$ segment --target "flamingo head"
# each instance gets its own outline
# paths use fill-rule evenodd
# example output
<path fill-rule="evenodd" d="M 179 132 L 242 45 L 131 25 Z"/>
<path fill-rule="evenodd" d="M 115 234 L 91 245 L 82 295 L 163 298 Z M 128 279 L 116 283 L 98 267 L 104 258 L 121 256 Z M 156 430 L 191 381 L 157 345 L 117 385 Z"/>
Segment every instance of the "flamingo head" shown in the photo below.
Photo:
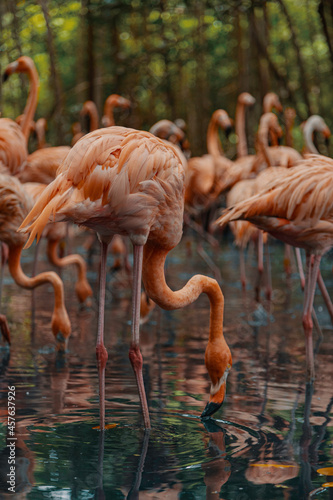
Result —
<path fill-rule="evenodd" d="M 210 417 L 221 407 L 225 398 L 226 390 L 226 380 L 231 368 L 231 362 L 227 364 L 227 365 L 221 377 L 216 383 L 212 383 L 211 388 L 209 402 L 207 403 L 205 408 L 201 415 L 201 418 L 205 418 Z"/>

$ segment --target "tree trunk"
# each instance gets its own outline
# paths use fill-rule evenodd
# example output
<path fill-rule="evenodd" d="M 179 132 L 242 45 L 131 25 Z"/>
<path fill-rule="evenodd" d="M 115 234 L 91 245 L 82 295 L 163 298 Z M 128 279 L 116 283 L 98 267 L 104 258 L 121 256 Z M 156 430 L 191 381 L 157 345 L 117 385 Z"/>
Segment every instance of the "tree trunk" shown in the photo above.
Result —
<path fill-rule="evenodd" d="M 291 40 L 295 50 L 300 76 L 300 85 L 302 90 L 304 101 L 307 107 L 307 110 L 309 115 L 313 114 L 309 97 L 309 91 L 307 82 L 308 80 L 305 70 L 305 68 L 301 54 L 301 52 L 291 18 L 290 17 L 286 7 L 283 0 L 277 0 L 287 21 L 291 35 Z"/>
<path fill-rule="evenodd" d="M 327 6 L 327 8 L 330 4 L 331 21 L 333 21 L 333 13 L 331 0 L 325 1 L 326 0 L 321 0 L 318 6 L 318 10 L 323 27 L 324 33 L 328 47 L 330 55 L 330 57 L 332 65 L 333 65 L 333 42 L 331 34 L 332 32 L 327 22 L 326 15 L 325 13 L 327 9 L 325 7 L 325 3 Z"/>
<path fill-rule="evenodd" d="M 268 64 L 270 70 L 277 82 L 284 87 L 288 95 L 290 101 L 295 108 L 298 115 L 303 122 L 307 118 L 303 114 L 299 109 L 294 93 L 291 88 L 289 84 L 288 79 L 283 75 L 275 64 L 270 57 L 266 45 L 262 41 L 259 35 L 254 14 L 253 12 L 251 16 L 252 17 L 253 31 L 252 29 L 253 38 L 258 50 L 258 53 L 265 58 Z"/>
<path fill-rule="evenodd" d="M 56 54 L 53 31 L 50 24 L 50 20 L 48 8 L 48 0 L 39 0 L 45 21 L 47 30 L 47 44 L 50 60 L 50 85 L 53 90 L 54 96 L 54 107 L 51 116 L 56 124 L 57 137 L 56 140 L 57 144 L 63 144 L 64 140 L 63 126 L 62 119 L 64 108 L 63 94 L 59 74 L 57 67 Z"/>
<path fill-rule="evenodd" d="M 87 52 L 88 60 L 87 69 L 88 91 L 87 99 L 95 102 L 95 69 L 94 46 L 94 33 L 93 18 L 91 10 L 91 1 L 87 0 L 87 12 L 86 16 L 87 26 Z"/>

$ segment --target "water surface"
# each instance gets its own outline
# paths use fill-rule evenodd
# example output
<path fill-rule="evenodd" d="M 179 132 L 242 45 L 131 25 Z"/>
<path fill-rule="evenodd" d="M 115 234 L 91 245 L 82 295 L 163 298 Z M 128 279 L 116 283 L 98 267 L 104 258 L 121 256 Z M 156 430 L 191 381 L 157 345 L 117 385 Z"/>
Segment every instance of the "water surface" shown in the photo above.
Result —
<path fill-rule="evenodd" d="M 126 272 L 109 274 L 105 319 L 105 342 L 109 355 L 106 371 L 106 421 L 109 427 L 104 436 L 94 428 L 99 423 L 98 404 L 98 382 L 95 355 L 97 323 L 98 257 L 94 256 L 89 272 L 89 280 L 96 293 L 90 308 L 80 308 L 74 292 L 75 269 L 66 269 L 61 273 L 66 289 L 66 299 L 73 330 L 66 356 L 56 354 L 50 326 L 50 318 L 53 305 L 52 289 L 46 285 L 36 290 L 34 314 L 31 307 L 31 292 L 17 288 L 6 271 L 2 311 L 7 314 L 12 334 L 12 346 L 10 351 L 2 345 L 0 352 L 0 372 L 1 421 L 0 428 L 1 498 L 7 498 L 5 479 L 8 457 L 6 419 L 8 385 L 16 387 L 16 436 L 17 498 L 46 499 L 138 498 L 143 499 L 290 499 L 315 498 L 332 499 L 332 488 L 322 487 L 333 478 L 318 474 L 317 469 L 332 466 L 333 347 L 331 323 L 320 295 L 316 295 L 316 311 L 324 336 L 316 355 L 316 380 L 313 387 L 305 384 L 305 352 L 301 316 L 303 299 L 296 271 L 287 280 L 283 268 L 283 246 L 277 243 L 271 245 L 270 251 L 273 276 L 273 298 L 271 303 L 266 302 L 263 289 L 260 305 L 255 301 L 253 285 L 256 278 L 254 249 L 248 251 L 247 268 L 249 283 L 246 293 L 242 292 L 239 282 L 238 251 L 225 239 L 218 250 L 205 249 L 221 270 L 225 305 L 224 331 L 233 354 L 233 367 L 228 380 L 226 402 L 214 418 L 203 422 L 200 415 L 209 397 L 210 382 L 204 365 L 204 354 L 208 336 L 209 302 L 204 295 L 193 305 L 181 311 L 163 311 L 157 308 L 141 329 L 141 344 L 144 361 L 144 377 L 153 428 L 149 433 L 144 431 L 135 381 L 129 359 L 131 297 Z M 168 282 L 173 289 L 180 288 L 193 273 L 213 274 L 196 250 L 196 237 L 189 233 L 169 256 L 166 272 Z M 323 273 L 328 289 L 332 291 L 331 257 L 327 256 L 323 262 Z M 24 256 L 24 268 L 29 274 L 33 256 L 29 250 Z M 73 247 L 84 253 L 82 234 L 73 241 Z M 41 253 L 39 271 L 49 267 Z"/>

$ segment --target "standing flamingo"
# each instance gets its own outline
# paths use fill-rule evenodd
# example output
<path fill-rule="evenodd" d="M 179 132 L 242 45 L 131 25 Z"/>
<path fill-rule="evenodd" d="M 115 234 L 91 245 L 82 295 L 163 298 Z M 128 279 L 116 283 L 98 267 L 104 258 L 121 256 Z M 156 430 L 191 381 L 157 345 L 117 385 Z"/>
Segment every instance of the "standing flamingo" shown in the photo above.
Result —
<path fill-rule="evenodd" d="M 323 156 L 312 156 L 286 173 L 277 178 L 258 194 L 232 207 L 215 222 L 219 225 L 223 225 L 230 221 L 240 219 L 249 221 L 281 240 L 289 244 L 306 250 L 306 262 L 307 266 L 305 292 L 303 311 L 303 325 L 306 343 L 306 357 L 308 378 L 313 379 L 315 375 L 312 336 L 313 324 L 311 316 L 315 290 L 321 258 L 333 245 L 333 213 L 332 206 L 333 184 L 333 160 Z"/>
<path fill-rule="evenodd" d="M 67 146 L 60 146 L 55 148 L 51 147 L 39 149 L 27 157 L 27 161 L 20 170 L 19 175 L 21 182 L 30 182 L 49 183 L 55 177 L 57 169 L 64 158 L 67 154 L 70 148 Z M 30 57 L 23 56 L 7 66 L 4 75 L 6 79 L 14 73 L 25 73 L 29 76 L 30 86 L 28 100 L 24 112 L 24 118 L 21 125 L 26 144 L 27 144 L 30 132 L 30 128 L 36 108 L 38 99 L 39 81 L 38 74 L 34 63 Z"/>
<path fill-rule="evenodd" d="M 210 416 L 220 407 L 224 399 L 226 378 L 231 365 L 231 354 L 223 335 L 223 314 L 224 300 L 220 287 L 215 280 L 199 275 L 193 277 L 180 291 L 174 292 L 165 283 L 164 265 L 167 254 L 180 242 L 182 232 L 184 197 L 184 169 L 177 149 L 148 133 L 122 127 L 112 127 L 89 133 L 75 145 L 60 168 L 57 178 L 47 187 L 22 225 L 30 234 L 27 246 L 31 244 L 35 236 L 40 236 L 50 217 L 69 220 L 94 229 L 98 234 L 101 244 L 101 270 L 99 316 L 96 352 L 99 375 L 100 415 L 100 430 L 105 429 L 105 368 L 108 355 L 104 345 L 104 312 L 106 261 L 107 249 L 114 233 L 129 236 L 134 248 L 132 330 L 132 339 L 129 355 L 138 386 L 145 427 L 150 429 L 150 420 L 142 373 L 143 362 L 140 347 L 139 326 L 142 264 L 144 285 L 149 297 L 162 308 L 169 309 L 181 308 L 195 301 L 202 292 L 208 295 L 211 305 L 211 316 L 209 337 L 205 358 L 206 366 L 212 381 L 210 400 L 201 416 Z"/>
<path fill-rule="evenodd" d="M 102 123 L 103 127 L 107 127 L 116 125 L 115 124 L 113 110 L 118 107 L 128 109 L 131 107 L 131 102 L 127 99 L 117 94 L 111 94 L 106 100 L 104 106 L 104 114 L 102 118 Z"/>
<path fill-rule="evenodd" d="M 230 132 L 232 125 L 230 118 L 225 110 L 220 109 L 215 111 L 212 116 L 207 131 L 207 146 L 208 154 L 201 157 L 194 157 L 189 159 L 188 164 L 188 168 L 186 178 L 185 201 L 187 205 L 193 206 L 207 202 L 211 198 L 210 194 L 214 188 L 214 183 L 216 178 L 221 178 L 228 168 L 232 167 L 233 162 L 222 155 L 222 147 L 218 135 L 219 127 L 227 133 Z"/>
<path fill-rule="evenodd" d="M 23 117 L 20 125 L 27 145 L 31 129 L 31 127 L 36 109 L 38 100 L 39 82 L 38 74 L 33 60 L 29 57 L 25 56 L 21 56 L 15 61 L 9 64 L 6 68 L 3 76 L 4 82 L 14 73 L 26 73 L 29 79 L 30 85 L 29 93 L 26 105 L 23 113 Z"/>
<path fill-rule="evenodd" d="M 66 341 L 71 331 L 71 327 L 65 306 L 63 284 L 61 280 L 57 274 L 53 272 L 44 272 L 32 278 L 25 275 L 21 267 L 20 261 L 21 253 L 25 240 L 25 236 L 17 232 L 17 229 L 33 206 L 33 199 L 27 192 L 18 180 L 14 177 L 2 174 L 0 177 L 0 240 L 8 245 L 9 249 L 8 262 L 9 270 L 16 283 L 21 287 L 31 289 L 45 283 L 50 283 L 54 289 L 55 297 L 55 304 L 52 319 L 52 329 L 54 334 L 59 342 L 59 348 L 63 349 L 66 345 Z"/>
<path fill-rule="evenodd" d="M 267 166 L 276 166 L 291 167 L 297 164 L 303 157 L 293 148 L 285 146 L 268 146 L 268 136 L 271 131 L 274 135 L 280 137 L 282 136 L 282 130 L 278 122 L 278 119 L 276 115 L 272 113 L 266 113 L 261 116 L 258 133 L 258 145 L 259 153 L 256 161 L 257 165 L 257 169 L 261 169 L 264 163 Z"/>

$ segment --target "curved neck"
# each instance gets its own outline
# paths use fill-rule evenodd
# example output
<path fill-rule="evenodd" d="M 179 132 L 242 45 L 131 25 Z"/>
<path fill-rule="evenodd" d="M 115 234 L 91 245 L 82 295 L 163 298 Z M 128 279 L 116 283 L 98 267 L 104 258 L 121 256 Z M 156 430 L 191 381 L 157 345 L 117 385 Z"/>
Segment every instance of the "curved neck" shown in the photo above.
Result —
<path fill-rule="evenodd" d="M 89 110 L 90 126 L 90 132 L 94 131 L 94 130 L 98 129 L 99 125 L 99 119 L 97 109 L 92 110 L 92 109 Z"/>
<path fill-rule="evenodd" d="M 37 138 L 38 145 L 38 149 L 43 149 L 45 145 L 45 135 L 46 123 L 44 119 L 42 118 L 41 118 L 35 122 L 35 131 Z"/>
<path fill-rule="evenodd" d="M 60 258 L 58 254 L 59 240 L 52 240 L 48 239 L 47 244 L 47 254 L 50 262 L 56 266 L 62 268 L 71 265 L 75 265 L 77 269 L 78 273 L 78 277 L 75 288 L 78 297 L 80 302 L 83 303 L 88 297 L 92 295 L 92 291 L 90 286 L 87 280 L 86 273 L 86 264 L 84 260 L 81 256 L 77 254 L 73 254 Z"/>
<path fill-rule="evenodd" d="M 319 153 L 313 142 L 313 133 L 315 129 L 311 124 L 309 126 L 309 123 L 305 123 L 303 130 L 303 134 L 306 148 L 308 152 L 315 154 L 319 154 Z"/>
<path fill-rule="evenodd" d="M 237 158 L 243 157 L 248 155 L 248 151 L 246 138 L 245 125 L 245 104 L 238 100 L 237 103 L 235 118 L 235 126 L 236 134 L 238 138 L 237 149 Z"/>
<path fill-rule="evenodd" d="M 23 245 L 18 246 L 11 246 L 10 249 L 8 259 L 8 265 L 10 273 L 17 284 L 23 288 L 32 289 L 42 284 L 49 283 L 53 286 L 55 293 L 55 309 L 64 309 L 64 294 L 62 282 L 58 275 L 53 272 L 44 272 L 32 278 L 28 277 L 22 270 L 20 261 Z"/>
<path fill-rule="evenodd" d="M 58 254 L 59 240 L 48 240 L 47 245 L 47 255 L 51 263 L 56 266 L 62 268 L 71 265 L 76 265 L 78 270 L 78 275 L 80 281 L 85 278 L 85 274 L 86 267 L 84 259 L 80 255 L 76 254 L 72 254 L 61 258 Z"/>
<path fill-rule="evenodd" d="M 112 96 L 111 96 L 106 99 L 104 107 L 104 117 L 103 119 L 106 126 L 114 126 L 115 124 L 113 111 L 116 105 L 116 101 L 114 97 Z"/>
<path fill-rule="evenodd" d="M 203 293 L 207 293 L 210 303 L 210 318 L 209 341 L 213 342 L 215 340 L 223 338 L 223 324 L 224 298 L 221 289 L 216 281 L 205 276 L 197 275 L 191 278 L 183 288 L 175 292 L 170 289 L 165 281 L 164 266 L 168 250 L 157 246 L 148 241 L 144 247 L 143 262 L 143 273 L 142 277 L 147 295 L 156 303 L 161 307 L 168 310 L 179 309 L 192 303 Z"/>
<path fill-rule="evenodd" d="M 268 139 L 269 128 L 267 124 L 265 123 L 261 123 L 258 132 L 258 147 L 259 151 L 263 154 L 264 157 L 268 167 L 272 166 L 271 165 L 271 162 L 269 154 Z"/>
<path fill-rule="evenodd" d="M 26 71 L 29 77 L 30 85 L 29 93 L 26 105 L 24 111 L 24 115 L 21 127 L 27 143 L 29 138 L 31 127 L 30 129 L 30 124 L 34 117 L 37 105 L 38 98 L 39 84 L 39 80 L 37 71 L 34 66 L 29 66 Z"/>
<path fill-rule="evenodd" d="M 213 116 L 210 121 L 209 124 L 207 132 L 207 150 L 209 154 L 216 158 L 222 155 L 223 155 L 223 149 L 218 135 L 218 131 L 219 127 L 218 124 L 213 115 Z"/>
<path fill-rule="evenodd" d="M 90 124 L 90 132 L 97 130 L 99 127 L 99 119 L 97 107 L 93 101 L 87 101 L 83 108 L 83 113 L 88 115 L 89 116 Z"/>

